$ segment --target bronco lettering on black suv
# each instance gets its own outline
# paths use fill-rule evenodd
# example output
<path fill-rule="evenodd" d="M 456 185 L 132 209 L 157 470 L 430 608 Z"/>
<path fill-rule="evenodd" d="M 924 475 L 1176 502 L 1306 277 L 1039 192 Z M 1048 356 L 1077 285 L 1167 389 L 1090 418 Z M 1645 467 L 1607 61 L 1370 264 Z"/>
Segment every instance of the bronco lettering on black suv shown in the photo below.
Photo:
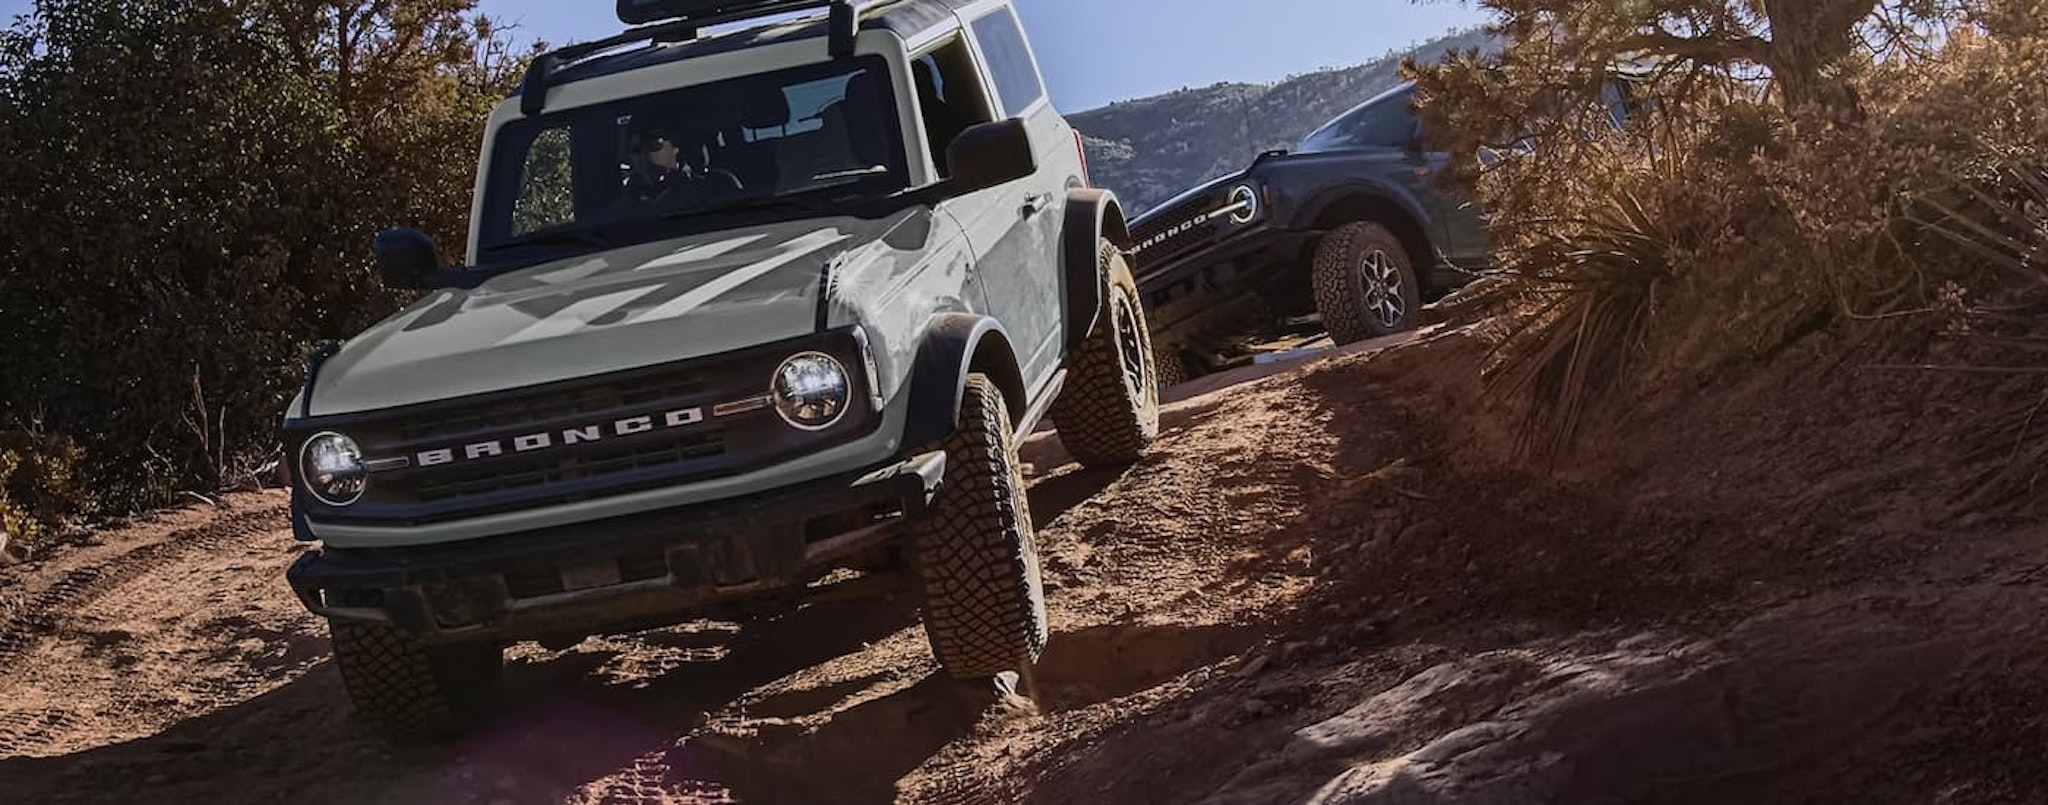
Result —
<path fill-rule="evenodd" d="M 374 246 L 386 282 L 431 293 L 348 343 L 317 353 L 284 421 L 297 536 L 321 544 L 291 567 L 288 580 L 305 605 L 331 622 L 337 663 L 360 715 L 401 735 L 447 734 L 488 706 L 510 641 L 554 644 L 682 622 L 736 603 L 797 602 L 829 574 L 922 580 L 924 625 L 936 657 L 955 676 L 978 679 L 1029 666 L 1048 640 L 1043 589 L 1015 443 L 1049 415 L 1075 458 L 1091 466 L 1130 463 L 1147 453 L 1158 429 L 1152 346 L 1124 248 L 1128 232 L 1114 196 L 1089 186 L 1078 137 L 1048 99 L 1021 24 L 1007 0 L 620 0 L 626 34 L 539 57 L 520 91 L 489 118 L 465 268 L 437 266 L 433 242 L 412 229 L 381 232 Z M 806 10 L 826 12 L 720 36 L 701 35 L 711 26 Z"/>

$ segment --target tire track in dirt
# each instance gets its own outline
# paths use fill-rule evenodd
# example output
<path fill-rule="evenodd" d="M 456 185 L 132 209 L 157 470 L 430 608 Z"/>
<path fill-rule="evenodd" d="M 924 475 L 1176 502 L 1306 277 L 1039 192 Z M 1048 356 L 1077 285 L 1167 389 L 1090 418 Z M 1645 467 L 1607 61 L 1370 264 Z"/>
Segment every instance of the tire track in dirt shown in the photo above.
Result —
<path fill-rule="evenodd" d="M 83 659 L 63 641 L 83 637 L 87 658 L 104 651 L 124 652 L 166 637 L 124 622 L 127 628 L 71 635 L 80 624 L 104 620 L 116 611 L 162 605 L 120 599 L 123 590 L 137 584 L 177 584 L 208 554 L 241 553 L 255 537 L 283 528 L 285 517 L 273 506 L 223 512 L 218 520 L 180 529 L 61 574 L 54 583 L 12 609 L 0 623 L 0 692 L 0 757 L 25 757 L 44 753 L 93 732 L 164 701 L 182 699 L 185 707 L 218 708 L 249 698 L 268 679 L 263 670 L 233 662 L 208 664 L 208 670 L 227 669 L 226 679 L 207 673 L 190 676 L 188 685 L 175 689 L 147 685 L 135 687 L 98 684 L 128 674 L 122 665 L 105 666 Z M 245 631 L 223 623 L 223 639 L 239 637 Z"/>
<path fill-rule="evenodd" d="M 55 629 L 62 615 L 92 604 L 108 590 L 141 570 L 156 565 L 173 563 L 195 552 L 217 548 L 231 540 L 244 539 L 284 526 L 283 512 L 267 507 L 242 512 L 200 526 L 174 531 L 163 539 L 126 552 L 106 561 L 74 570 L 24 604 L 16 608 L 12 616 L 0 621 L 0 671 L 4 670 Z M 0 689 L 14 676 L 0 672 Z"/>

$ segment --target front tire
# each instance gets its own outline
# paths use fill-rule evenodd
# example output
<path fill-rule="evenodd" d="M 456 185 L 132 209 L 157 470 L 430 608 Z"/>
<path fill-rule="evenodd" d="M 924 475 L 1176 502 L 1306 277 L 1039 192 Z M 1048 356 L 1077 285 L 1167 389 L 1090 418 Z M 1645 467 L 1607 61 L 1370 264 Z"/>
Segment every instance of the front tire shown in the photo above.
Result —
<path fill-rule="evenodd" d="M 1314 266 L 1314 290 L 1317 306 L 1329 335 L 1339 346 L 1414 329 L 1421 306 L 1420 287 L 1412 260 L 1399 238 L 1383 225 L 1363 220 L 1345 225 L 1329 233 L 1318 248 Z"/>
<path fill-rule="evenodd" d="M 988 377 L 976 373 L 968 378 L 955 432 L 943 442 L 947 458 L 946 477 L 916 535 L 917 566 L 924 588 L 923 624 L 935 658 L 955 678 L 973 680 L 1030 668 L 1044 649 L 1049 633 L 1040 566 L 1011 421 L 1002 395 Z"/>
<path fill-rule="evenodd" d="M 1099 251 L 1099 269 L 1108 289 L 1101 322 L 1070 358 L 1066 383 L 1051 412 L 1062 442 L 1069 454 L 1085 467 L 1123 466 L 1144 458 L 1159 435 L 1158 372 L 1155 353 L 1134 277 L 1121 250 L 1104 240 Z"/>
<path fill-rule="evenodd" d="M 461 644 L 431 647 L 413 636 L 389 627 L 329 622 L 334 656 L 355 711 L 368 723 L 395 738 L 407 741 L 429 741 L 454 737 L 490 707 L 503 687 L 503 651 L 494 644 Z"/>

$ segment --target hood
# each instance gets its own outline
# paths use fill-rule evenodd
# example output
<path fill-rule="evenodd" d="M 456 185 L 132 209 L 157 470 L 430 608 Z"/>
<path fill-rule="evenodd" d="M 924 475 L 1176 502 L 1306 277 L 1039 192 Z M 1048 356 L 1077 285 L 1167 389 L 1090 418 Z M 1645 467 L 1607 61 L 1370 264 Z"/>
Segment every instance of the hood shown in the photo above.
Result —
<path fill-rule="evenodd" d="M 886 235 L 903 217 L 882 220 L 835 218 L 787 222 L 636 245 L 544 264 L 493 278 L 475 289 L 438 291 L 356 337 L 320 368 L 310 407 L 313 416 L 395 407 L 602 374 L 724 352 L 813 333 L 820 328 L 826 277 L 849 253 Z"/>

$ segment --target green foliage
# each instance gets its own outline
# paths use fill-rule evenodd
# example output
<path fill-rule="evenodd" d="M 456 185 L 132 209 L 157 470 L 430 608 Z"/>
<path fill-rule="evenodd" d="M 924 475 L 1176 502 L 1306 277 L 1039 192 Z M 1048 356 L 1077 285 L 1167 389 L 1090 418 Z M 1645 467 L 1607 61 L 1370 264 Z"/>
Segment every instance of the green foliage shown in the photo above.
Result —
<path fill-rule="evenodd" d="M 64 518 L 85 510 L 92 503 L 77 472 L 82 458 L 78 447 L 67 438 L 26 430 L 0 430 L 0 533 L 7 534 L 7 551 L 18 556 Z"/>
<path fill-rule="evenodd" d="M 299 381 L 301 357 L 313 339 L 346 336 L 393 311 L 404 300 L 375 281 L 366 248 L 374 230 L 393 225 L 419 225 L 448 242 L 462 240 L 482 118 L 507 87 L 517 61 L 466 0 L 259 0 L 41 0 L 32 19 L 0 36 L 0 186 L 35 190 L 0 195 L 0 341 L 0 418 L 35 419 L 81 443 L 100 503 L 117 510 L 161 504 L 178 488 L 219 488 L 274 453 L 276 422 Z"/>
<path fill-rule="evenodd" d="M 551 129 L 538 134 L 528 152 L 526 163 L 523 167 L 520 189 L 513 211 L 513 234 L 524 234 L 574 221 L 573 188 L 571 177 L 570 144 L 567 129 Z"/>

